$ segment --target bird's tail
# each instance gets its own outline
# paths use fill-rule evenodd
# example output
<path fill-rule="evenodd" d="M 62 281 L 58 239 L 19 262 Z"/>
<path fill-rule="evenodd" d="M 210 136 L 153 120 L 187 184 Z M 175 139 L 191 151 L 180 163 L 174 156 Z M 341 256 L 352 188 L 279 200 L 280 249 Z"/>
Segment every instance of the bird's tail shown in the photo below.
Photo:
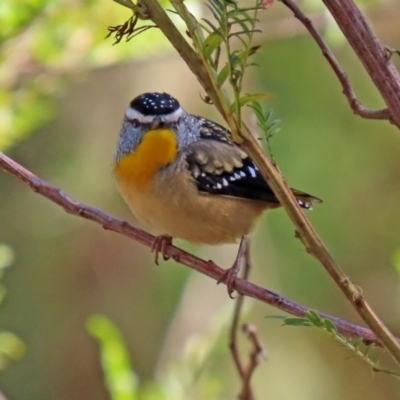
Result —
<path fill-rule="evenodd" d="M 322 202 L 322 200 L 318 198 L 301 191 L 294 189 L 292 189 L 292 193 L 293 193 L 297 200 L 299 205 L 303 208 L 308 209 L 312 209 L 313 204 L 317 204 Z"/>

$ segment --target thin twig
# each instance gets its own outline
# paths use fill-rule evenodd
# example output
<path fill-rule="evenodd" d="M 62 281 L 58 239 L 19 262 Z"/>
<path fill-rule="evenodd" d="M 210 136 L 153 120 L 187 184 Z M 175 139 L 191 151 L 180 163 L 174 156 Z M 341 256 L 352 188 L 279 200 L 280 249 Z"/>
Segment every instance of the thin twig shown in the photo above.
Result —
<path fill-rule="evenodd" d="M 259 355 L 264 353 L 263 347 L 257 336 L 257 330 L 255 326 L 246 324 L 243 326 L 243 330 L 248 336 L 253 345 L 253 349 L 250 355 L 249 365 L 243 370 L 242 381 L 242 389 L 238 399 L 243 400 L 254 400 L 254 395 L 250 383 L 253 373 L 258 365 L 258 361 Z M 244 266 L 243 279 L 247 280 L 252 266 L 251 254 L 250 249 L 250 239 L 246 237 L 246 245 L 244 255 Z M 243 302 L 244 298 L 242 295 L 240 301 Z"/>
<path fill-rule="evenodd" d="M 265 356 L 264 348 L 261 342 L 258 337 L 257 333 L 257 329 L 254 325 L 246 324 L 242 327 L 243 332 L 246 333 L 249 339 L 253 346 L 250 356 L 249 363 L 247 367 L 243 369 L 243 375 L 241 375 L 242 381 L 242 389 L 238 399 L 242 400 L 254 400 L 254 397 L 250 382 L 254 372 L 259 363 L 260 356 Z M 250 242 L 248 238 L 246 241 L 246 246 L 244 255 L 244 259 L 245 263 L 243 277 L 246 281 L 247 279 L 252 266 L 251 254 L 250 249 Z M 241 296 L 242 300 L 243 302 L 243 296 Z"/>
<path fill-rule="evenodd" d="M 231 327 L 230 332 L 229 345 L 234 362 L 239 374 L 240 378 L 243 379 L 244 375 L 244 369 L 239 352 L 238 343 L 238 331 L 240 316 L 244 300 L 244 295 L 239 294 L 236 299 Z M 250 266 L 246 261 L 243 272 L 243 279 L 247 281 L 250 269 Z M 248 251 L 249 243 L 246 238 L 245 247 L 245 259 L 247 259 L 246 254 Z"/>
<path fill-rule="evenodd" d="M 67 213 L 87 219 L 100 224 L 104 229 L 114 231 L 132 239 L 150 248 L 155 237 L 144 231 L 134 227 L 125 221 L 118 220 L 93 207 L 88 206 L 73 199 L 59 189 L 47 183 L 8 157 L 0 151 L 0 167 L 18 178 L 37 192 L 63 208 Z M 242 279 L 236 277 L 235 288 L 239 294 L 253 298 L 296 316 L 303 317 L 309 308 L 304 306 L 273 292 Z M 225 270 L 212 263 L 196 257 L 172 245 L 166 246 L 166 252 L 169 257 L 217 281 L 221 279 Z M 380 342 L 372 331 L 359 325 L 353 324 L 331 315 L 317 311 L 321 318 L 328 318 L 337 326 L 340 333 L 350 338 L 362 338 L 365 344 L 374 344 L 381 346 Z"/>
<path fill-rule="evenodd" d="M 237 370 L 242 381 L 242 386 L 246 385 L 245 384 L 245 380 L 247 382 L 246 399 L 253 400 L 254 398 L 249 383 L 249 379 L 246 379 L 247 375 L 240 356 L 238 342 L 238 332 L 240 316 L 242 309 L 244 300 L 244 296 L 241 294 L 239 294 L 236 300 L 230 332 L 230 341 L 229 345 L 234 362 Z M 252 265 L 250 257 L 250 240 L 246 236 L 245 241 L 244 259 L 243 278 L 247 282 Z"/>
<path fill-rule="evenodd" d="M 321 50 L 324 56 L 330 65 L 341 84 L 343 91 L 343 93 L 347 99 L 351 108 L 355 114 L 367 119 L 384 120 L 390 120 L 390 113 L 388 109 L 376 110 L 372 110 L 365 107 L 359 102 L 349 82 L 347 75 L 341 67 L 337 60 L 315 28 L 312 22 L 301 10 L 298 5 L 291 0 L 281 0 L 282 3 L 292 11 L 295 17 L 301 21 L 301 22 L 309 32 Z"/>
<path fill-rule="evenodd" d="M 266 358 L 264 347 L 261 342 L 258 336 L 257 329 L 254 325 L 246 324 L 243 327 L 243 331 L 247 334 L 248 338 L 252 344 L 253 348 L 250 354 L 249 364 L 245 371 L 245 375 L 243 379 L 243 385 L 241 393 L 239 397 L 240 400 L 252 400 L 253 398 L 251 392 L 250 381 L 253 374 L 259 363 L 260 357 Z"/>
<path fill-rule="evenodd" d="M 400 128 L 400 74 L 393 62 L 385 50 L 385 47 L 375 35 L 358 7 L 353 0 L 322 0 L 326 7 L 333 17 L 349 43 L 366 70 L 385 103 L 390 113 L 390 122 Z"/>

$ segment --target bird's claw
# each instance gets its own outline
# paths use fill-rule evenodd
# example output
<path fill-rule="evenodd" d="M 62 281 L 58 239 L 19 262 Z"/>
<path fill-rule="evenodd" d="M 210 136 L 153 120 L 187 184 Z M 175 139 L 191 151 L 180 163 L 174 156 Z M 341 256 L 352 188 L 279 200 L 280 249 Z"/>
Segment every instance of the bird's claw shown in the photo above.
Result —
<path fill-rule="evenodd" d="M 230 268 L 226 270 L 225 271 L 221 277 L 217 282 L 217 284 L 224 283 L 226 284 L 229 297 L 232 299 L 236 298 L 231 294 L 236 290 L 236 278 L 238 274 L 240 268 L 239 264 L 235 262 L 235 264 Z"/>
<path fill-rule="evenodd" d="M 167 246 L 172 244 L 172 237 L 167 235 L 160 235 L 156 237 L 155 237 L 151 246 L 151 252 L 154 253 L 155 257 L 155 261 L 156 265 L 159 265 L 159 257 L 160 253 L 162 254 L 164 262 L 170 259 L 166 252 Z"/>

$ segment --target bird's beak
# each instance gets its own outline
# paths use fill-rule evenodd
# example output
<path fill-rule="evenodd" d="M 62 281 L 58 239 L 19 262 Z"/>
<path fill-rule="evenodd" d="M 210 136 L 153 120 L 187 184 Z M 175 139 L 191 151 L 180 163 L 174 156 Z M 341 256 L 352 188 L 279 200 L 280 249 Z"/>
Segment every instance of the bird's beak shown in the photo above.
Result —
<path fill-rule="evenodd" d="M 151 129 L 155 129 L 160 127 L 164 122 L 164 118 L 161 116 L 156 116 L 153 121 L 151 125 Z"/>

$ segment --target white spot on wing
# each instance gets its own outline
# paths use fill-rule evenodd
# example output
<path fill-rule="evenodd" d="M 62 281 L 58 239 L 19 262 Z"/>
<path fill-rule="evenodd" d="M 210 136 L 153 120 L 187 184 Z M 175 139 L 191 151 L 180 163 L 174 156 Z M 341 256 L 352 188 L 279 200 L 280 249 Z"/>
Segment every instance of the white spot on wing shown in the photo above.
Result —
<path fill-rule="evenodd" d="M 255 178 L 257 176 L 256 173 L 255 169 L 253 167 L 249 166 L 248 169 L 252 177 Z"/>

